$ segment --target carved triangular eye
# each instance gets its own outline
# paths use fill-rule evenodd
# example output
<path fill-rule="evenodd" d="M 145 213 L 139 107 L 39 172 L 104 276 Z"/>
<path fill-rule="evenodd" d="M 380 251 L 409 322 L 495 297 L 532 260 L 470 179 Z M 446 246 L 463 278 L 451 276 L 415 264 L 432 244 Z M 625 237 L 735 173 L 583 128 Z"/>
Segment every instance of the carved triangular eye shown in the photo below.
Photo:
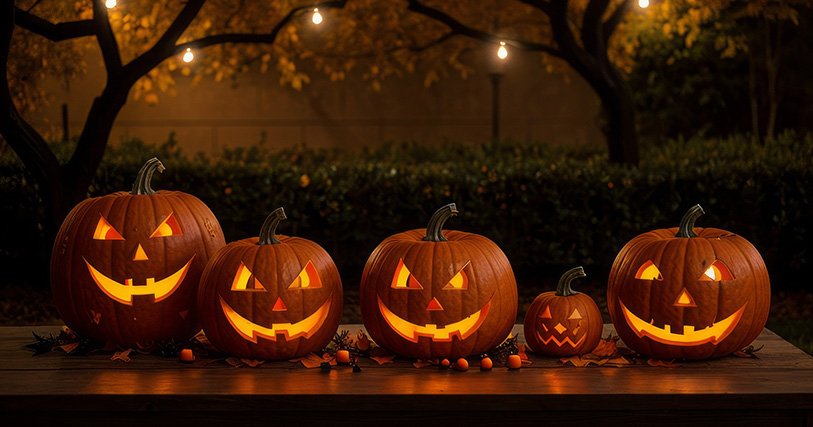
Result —
<path fill-rule="evenodd" d="M 730 280 L 734 279 L 733 275 L 728 268 L 723 262 L 719 260 L 715 260 L 704 272 L 699 279 L 701 281 L 711 281 L 718 282 L 724 280 Z"/>
<path fill-rule="evenodd" d="M 266 291 L 265 287 L 254 277 L 252 273 L 245 264 L 241 262 L 235 274 L 231 288 L 232 291 L 237 291 L 260 292 Z"/>
<path fill-rule="evenodd" d="M 295 280 L 289 285 L 288 289 L 317 289 L 322 287 L 321 280 L 315 267 L 310 259 Z"/>
<path fill-rule="evenodd" d="M 655 264 L 650 260 L 643 263 L 636 273 L 635 278 L 643 280 L 655 280 L 662 281 L 663 279 L 661 273 Z"/>
<path fill-rule="evenodd" d="M 179 224 L 172 211 L 159 225 L 153 232 L 150 236 L 150 238 L 161 237 L 166 237 L 179 235 L 183 234 Z"/>
<path fill-rule="evenodd" d="M 539 315 L 539 318 L 546 319 L 551 319 L 552 317 L 551 312 L 549 306 L 546 306 L 545 309 L 542 314 Z"/>
<path fill-rule="evenodd" d="M 391 285 L 391 288 L 395 289 L 418 290 L 423 289 L 417 279 L 416 280 L 404 263 L 402 258 L 400 259 L 395 271 Z"/>
<path fill-rule="evenodd" d="M 95 240 L 124 240 L 121 234 L 100 214 L 100 218 L 94 231 L 93 238 Z"/>
<path fill-rule="evenodd" d="M 443 290 L 464 290 L 468 289 L 468 277 L 464 269 L 470 264 L 467 262 L 444 287 Z"/>
<path fill-rule="evenodd" d="M 580 313 L 577 308 L 571 313 L 571 314 L 568 319 L 571 320 L 578 320 L 582 319 L 582 315 Z"/>

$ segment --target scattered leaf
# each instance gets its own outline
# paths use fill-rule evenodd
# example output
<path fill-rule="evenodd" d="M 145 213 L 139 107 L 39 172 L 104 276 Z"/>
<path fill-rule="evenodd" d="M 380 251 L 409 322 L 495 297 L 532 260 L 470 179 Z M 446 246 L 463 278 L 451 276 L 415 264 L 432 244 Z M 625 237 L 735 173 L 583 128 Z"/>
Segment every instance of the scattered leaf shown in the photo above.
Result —
<path fill-rule="evenodd" d="M 72 342 L 74 343 L 70 343 L 54 347 L 54 349 L 57 349 L 63 351 L 67 354 L 71 354 L 73 352 L 79 347 L 80 343 L 78 342 Z"/>
<path fill-rule="evenodd" d="M 617 343 L 619 339 L 618 337 L 609 336 L 608 338 L 602 338 L 596 348 L 592 350 L 590 354 L 594 355 L 601 358 L 608 358 L 618 354 L 618 349 Z"/>
<path fill-rule="evenodd" d="M 380 365 L 386 364 L 388 363 L 392 363 L 394 359 L 397 356 L 393 355 L 378 355 L 376 356 L 371 356 L 370 358 L 375 361 Z"/>
<path fill-rule="evenodd" d="M 742 358 L 746 358 L 759 359 L 759 357 L 755 354 L 764 348 L 764 344 L 756 349 L 753 345 L 749 345 L 749 346 L 741 350 L 735 351 L 733 354 L 734 356 Z"/>
<path fill-rule="evenodd" d="M 647 360 L 647 364 L 651 366 L 656 367 L 675 368 L 681 366 L 678 364 L 674 363 L 674 361 L 667 361 L 651 358 Z"/>
<path fill-rule="evenodd" d="M 120 361 L 126 363 L 130 362 L 132 360 L 129 356 L 132 350 L 133 349 L 127 349 L 125 350 L 116 352 L 112 355 L 111 360 L 114 361 Z"/>

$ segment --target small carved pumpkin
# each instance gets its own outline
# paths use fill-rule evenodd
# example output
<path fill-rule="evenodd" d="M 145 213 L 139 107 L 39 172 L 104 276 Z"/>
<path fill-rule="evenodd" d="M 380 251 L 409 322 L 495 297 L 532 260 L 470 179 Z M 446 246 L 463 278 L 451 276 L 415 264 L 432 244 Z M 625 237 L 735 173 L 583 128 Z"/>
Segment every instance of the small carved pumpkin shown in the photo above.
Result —
<path fill-rule="evenodd" d="M 207 266 L 201 279 L 198 300 L 201 324 L 210 342 L 221 351 L 240 357 L 255 359 L 286 360 L 320 350 L 328 344 L 337 330 L 342 311 L 342 286 L 338 271 L 330 255 L 318 244 L 302 238 L 274 235 L 279 222 L 286 218 L 282 208 L 278 208 L 269 215 L 263 225 L 259 236 L 230 243 L 218 252 Z"/>
<path fill-rule="evenodd" d="M 175 191 L 155 191 L 149 186 L 155 170 L 164 171 L 164 165 L 154 157 L 142 167 L 131 192 L 120 192 L 85 200 L 72 209 L 61 226 L 55 241 L 51 261 L 51 283 L 55 304 L 66 325 L 83 336 L 134 348 L 148 348 L 162 341 L 187 339 L 198 331 L 195 301 L 199 277 L 210 255 L 226 243 L 217 219 L 204 203 L 192 195 Z"/>
<path fill-rule="evenodd" d="M 770 283 L 766 267 L 758 251 L 745 239 L 728 231 L 714 228 L 694 228 L 694 223 L 705 211 L 697 204 L 688 211 L 677 228 L 654 230 L 638 236 L 624 246 L 613 263 L 608 282 L 608 308 L 617 333 L 629 348 L 642 354 L 662 359 L 704 359 L 728 355 L 750 344 L 761 332 L 768 318 L 770 303 Z"/>
<path fill-rule="evenodd" d="M 558 357 L 589 353 L 598 345 L 603 327 L 603 320 L 600 310 L 590 296 L 572 290 L 571 283 L 574 279 L 586 276 L 582 267 L 576 267 L 564 273 L 559 280 L 556 291 L 543 293 L 536 297 L 529 308 L 524 321 L 524 331 L 526 342 L 532 350 L 540 355 Z"/>
<path fill-rule="evenodd" d="M 517 287 L 511 267 L 505 255 L 494 242 L 480 235 L 456 231 L 443 232 L 442 228 L 446 220 L 458 212 L 453 203 L 441 208 L 432 216 L 426 229 L 418 229 L 396 234 L 384 240 L 373 252 L 366 263 L 360 286 L 361 307 L 364 325 L 376 343 L 400 355 L 419 359 L 456 358 L 479 354 L 499 345 L 509 334 L 516 318 L 517 304 Z"/>

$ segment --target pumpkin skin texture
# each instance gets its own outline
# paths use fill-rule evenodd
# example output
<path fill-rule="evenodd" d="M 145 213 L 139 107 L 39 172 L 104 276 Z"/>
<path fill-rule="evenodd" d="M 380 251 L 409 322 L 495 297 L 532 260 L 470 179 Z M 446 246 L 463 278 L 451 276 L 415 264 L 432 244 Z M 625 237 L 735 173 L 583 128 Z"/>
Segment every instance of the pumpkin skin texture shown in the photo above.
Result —
<path fill-rule="evenodd" d="M 524 331 L 526 342 L 535 353 L 545 356 L 562 357 L 589 353 L 598 345 L 603 328 L 603 319 L 598 307 L 590 296 L 573 291 L 570 284 L 573 279 L 585 276 L 583 268 L 577 267 L 566 272 L 561 278 L 556 291 L 542 293 L 534 299 L 527 312 L 524 322 Z"/>
<path fill-rule="evenodd" d="M 51 260 L 51 283 L 55 304 L 66 325 L 84 337 L 110 342 L 124 347 L 149 349 L 162 342 L 188 339 L 199 330 L 195 303 L 199 278 L 209 257 L 226 244 L 219 223 L 207 206 L 194 196 L 178 191 L 152 191 L 150 182 L 153 172 L 165 169 L 160 161 L 154 158 L 146 163 L 139 173 L 132 192 L 119 192 L 82 201 L 68 214 L 56 237 Z"/>
<path fill-rule="evenodd" d="M 202 326 L 209 341 L 219 350 L 243 358 L 270 360 L 286 360 L 322 350 L 330 341 L 337 331 L 342 311 L 343 292 L 339 273 L 331 257 L 321 246 L 307 239 L 275 235 L 277 224 L 286 217 L 281 207 L 268 216 L 258 237 L 244 239 L 228 244 L 212 258 L 202 276 L 198 296 L 198 306 Z"/>
<path fill-rule="evenodd" d="M 367 262 L 361 279 L 360 292 L 362 315 L 365 327 L 376 343 L 401 356 L 420 359 L 455 359 L 483 353 L 500 344 L 509 334 L 516 319 L 517 303 L 517 287 L 511 266 L 504 254 L 494 242 L 482 236 L 458 231 L 442 232 L 442 226 L 449 217 L 458 213 L 455 204 L 448 204 L 434 213 L 426 229 L 418 229 L 396 234 L 384 240 L 373 252 Z"/>
<path fill-rule="evenodd" d="M 763 329 L 768 317 L 770 305 L 770 283 L 767 269 L 758 251 L 745 239 L 728 231 L 715 228 L 694 228 L 694 221 L 705 212 L 697 204 L 685 215 L 679 228 L 661 229 L 639 235 L 624 246 L 613 263 L 608 282 L 608 308 L 617 333 L 629 348 L 642 354 L 661 359 L 705 359 L 725 356 L 743 348 L 752 342 Z"/>

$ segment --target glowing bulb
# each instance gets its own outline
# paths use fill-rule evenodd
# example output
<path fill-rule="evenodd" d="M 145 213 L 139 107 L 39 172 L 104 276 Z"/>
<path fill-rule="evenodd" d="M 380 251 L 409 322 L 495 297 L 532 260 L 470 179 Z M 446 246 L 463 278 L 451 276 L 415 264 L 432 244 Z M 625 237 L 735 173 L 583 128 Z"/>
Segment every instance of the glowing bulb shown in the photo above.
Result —
<path fill-rule="evenodd" d="M 194 55 L 191 49 L 192 48 L 187 48 L 184 54 L 183 55 L 182 59 L 185 63 L 189 63 L 193 61 L 194 59 Z"/>
<path fill-rule="evenodd" d="M 117 4 L 117 0 L 105 0 L 105 4 L 106 8 L 110 9 L 114 8 Z"/>
<path fill-rule="evenodd" d="M 313 24 L 318 25 L 322 23 L 323 19 L 322 15 L 319 12 L 318 8 L 314 8 L 313 11 L 312 20 Z"/>
<path fill-rule="evenodd" d="M 650 4 L 650 0 L 638 0 L 638 6 L 643 9 L 648 8 Z"/>
<path fill-rule="evenodd" d="M 506 47 L 506 43 L 504 42 L 500 42 L 500 45 L 497 51 L 497 54 L 498 58 L 503 60 L 507 58 L 508 54 L 508 51 Z"/>

